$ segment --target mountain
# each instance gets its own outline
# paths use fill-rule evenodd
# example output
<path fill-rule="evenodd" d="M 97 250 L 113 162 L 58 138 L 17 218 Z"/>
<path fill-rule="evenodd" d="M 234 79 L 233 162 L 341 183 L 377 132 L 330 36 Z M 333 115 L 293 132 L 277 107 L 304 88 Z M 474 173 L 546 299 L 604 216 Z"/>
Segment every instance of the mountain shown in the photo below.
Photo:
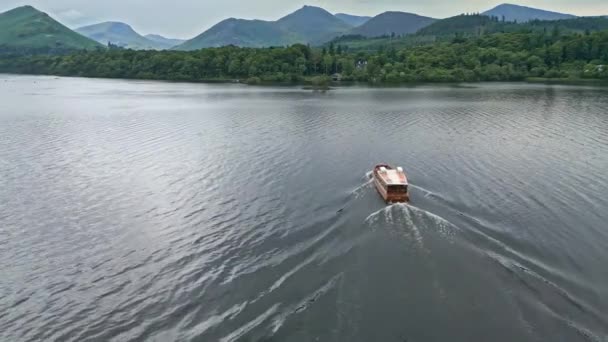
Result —
<path fill-rule="evenodd" d="M 491 17 L 483 15 L 461 15 L 437 21 L 436 22 L 418 31 L 416 36 L 453 37 L 457 34 L 463 36 L 476 36 L 500 32 L 517 32 L 530 31 L 550 33 L 557 29 L 557 32 L 566 34 L 571 33 L 579 33 L 600 31 L 608 29 L 608 19 L 600 17 L 579 17 L 571 19 L 547 20 L 533 20 L 526 22 L 513 22 L 500 20 L 496 17 Z"/>
<path fill-rule="evenodd" d="M 291 41 L 289 35 L 274 23 L 260 20 L 248 20 L 231 18 L 222 21 L 200 35 L 175 47 L 178 50 L 194 50 L 209 47 L 217 47 L 229 45 L 233 45 L 243 47 L 255 47 L 278 46 L 289 44 L 295 42 L 295 40 Z"/>
<path fill-rule="evenodd" d="M 417 33 L 418 36 L 436 36 L 460 34 L 475 34 L 481 30 L 487 31 L 489 28 L 502 23 L 497 21 L 489 16 L 476 14 L 472 15 L 463 15 L 465 14 L 456 16 L 436 21 L 430 25 L 421 29 Z M 508 22 L 509 25 L 517 25 L 511 22 Z"/>
<path fill-rule="evenodd" d="M 284 17 L 278 20 L 276 24 L 284 30 L 298 36 L 302 43 L 320 44 L 330 40 L 337 36 L 346 32 L 352 27 L 325 10 L 321 8 L 312 6 L 305 6 L 295 12 Z"/>
<path fill-rule="evenodd" d="M 362 25 L 372 18 L 373 17 L 367 16 L 359 16 L 342 13 L 338 13 L 333 16 L 354 27 L 357 27 Z"/>
<path fill-rule="evenodd" d="M 503 4 L 483 13 L 484 15 L 497 17 L 502 20 L 503 15 L 506 21 L 527 22 L 533 20 L 548 20 L 571 19 L 577 17 L 573 15 L 554 12 L 533 8 L 510 4 Z"/>
<path fill-rule="evenodd" d="M 230 45 L 245 47 L 259 47 L 280 46 L 298 43 L 311 44 L 320 44 L 341 35 L 352 27 L 321 8 L 309 6 L 304 7 L 276 21 L 249 20 L 230 18 L 221 22 L 194 38 L 174 48 L 178 50 L 194 50 L 209 47 L 216 47 Z"/>
<path fill-rule="evenodd" d="M 105 45 L 111 43 L 126 48 L 147 50 L 154 49 L 161 49 L 160 44 L 157 43 L 144 37 L 135 31 L 132 27 L 127 24 L 119 22 L 106 22 L 87 26 L 76 29 L 77 32 L 98 42 Z"/>
<path fill-rule="evenodd" d="M 173 47 L 181 44 L 185 42 L 186 41 L 181 39 L 167 38 L 165 37 L 160 35 L 154 34 L 149 34 L 144 36 L 147 39 L 157 44 L 160 48 L 165 49 L 169 49 Z"/>
<path fill-rule="evenodd" d="M 83 49 L 90 49 L 101 48 L 101 45 L 69 29 L 52 18 L 47 14 L 36 9 L 30 6 L 23 6 L 0 14 L 0 49 L 62 50 Z"/>
<path fill-rule="evenodd" d="M 608 30 L 608 18 L 600 17 L 582 17 L 549 21 L 534 20 L 524 23 L 504 22 L 496 17 L 492 17 L 476 14 L 471 15 L 461 15 L 436 21 L 432 24 L 423 28 L 414 34 L 398 37 L 381 37 L 367 38 L 360 35 L 345 35 L 334 39 L 331 43 L 345 47 L 351 52 L 357 52 L 361 51 L 370 52 L 391 48 L 398 49 L 405 49 L 417 46 L 431 44 L 438 42 L 448 42 L 497 33 L 525 33 L 536 32 L 540 36 L 567 35 L 575 33 L 582 34 Z"/>
<path fill-rule="evenodd" d="M 367 37 L 377 37 L 394 33 L 397 35 L 401 35 L 414 33 L 436 21 L 436 19 L 403 12 L 386 12 L 374 17 L 362 25 L 351 30 L 348 34 L 359 35 Z"/>

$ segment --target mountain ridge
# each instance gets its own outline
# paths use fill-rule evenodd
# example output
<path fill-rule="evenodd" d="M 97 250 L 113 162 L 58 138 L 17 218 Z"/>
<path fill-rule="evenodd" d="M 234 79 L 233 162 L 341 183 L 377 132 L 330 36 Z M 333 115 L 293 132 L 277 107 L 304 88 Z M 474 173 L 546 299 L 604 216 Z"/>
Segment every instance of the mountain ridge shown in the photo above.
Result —
<path fill-rule="evenodd" d="M 99 23 L 85 26 L 77 28 L 75 31 L 104 45 L 108 45 L 110 43 L 124 48 L 139 49 L 162 49 L 161 45 L 136 32 L 130 25 L 123 22 L 113 21 L 107 21 Z"/>
<path fill-rule="evenodd" d="M 151 41 L 156 43 L 161 47 L 165 49 L 169 49 L 173 47 L 181 44 L 185 42 L 187 40 L 174 38 L 169 38 L 162 35 L 156 34 L 148 34 L 143 36 L 145 37 L 145 38 Z"/>
<path fill-rule="evenodd" d="M 210 47 L 216 47 L 228 45 L 235 45 L 243 47 L 263 47 L 288 45 L 297 43 L 310 44 L 320 44 L 348 31 L 352 27 L 320 7 L 310 6 L 303 7 L 275 21 L 270 21 L 230 18 L 222 21 L 195 37 L 173 48 L 177 50 L 192 50 Z"/>
<path fill-rule="evenodd" d="M 51 17 L 46 13 L 39 10 L 31 6 L 21 6 L 5 12 L 0 13 L 0 48 L 9 49 L 63 50 L 92 49 L 103 47 L 98 43 L 75 32 Z"/>
<path fill-rule="evenodd" d="M 371 19 L 372 19 L 372 16 L 363 16 L 353 15 L 345 13 L 338 13 L 334 14 L 334 16 L 339 19 L 348 24 L 354 27 L 357 27 L 362 25 Z"/>
<path fill-rule="evenodd" d="M 578 17 L 574 15 L 550 11 L 531 7 L 507 3 L 504 3 L 482 13 L 483 14 L 489 16 L 494 16 L 500 19 L 504 17 L 506 21 L 510 21 L 527 22 L 533 20 L 549 20 L 570 19 Z"/>
<path fill-rule="evenodd" d="M 351 30 L 348 34 L 359 35 L 367 37 L 376 37 L 386 35 L 401 35 L 414 33 L 436 21 L 436 19 L 411 13 L 394 11 L 387 11 L 372 18 L 362 25 Z"/>
<path fill-rule="evenodd" d="M 441 20 L 406 12 L 388 11 L 373 17 L 359 16 L 343 13 L 333 14 L 320 7 L 306 5 L 274 21 L 229 18 L 221 21 L 190 40 L 173 39 L 154 34 L 142 35 L 135 31 L 130 25 L 120 22 L 108 22 L 85 26 L 73 31 L 49 16 L 31 6 L 21 6 L 0 14 L 0 46 L 41 49 L 89 49 L 102 47 L 96 41 L 104 45 L 109 42 L 126 48 L 137 49 L 167 49 L 188 50 L 229 45 L 245 47 L 265 47 L 290 45 L 298 43 L 314 45 L 320 45 L 344 36 L 361 36 L 369 38 L 398 35 L 410 35 L 438 22 L 442 24 L 429 30 L 446 36 L 446 28 L 454 29 L 458 32 L 469 34 L 473 31 L 479 33 L 498 28 L 503 20 L 508 24 L 534 22 L 539 20 L 548 21 L 581 18 L 573 15 L 524 6 L 505 3 L 481 13 L 492 21 L 489 25 L 480 19 L 463 17 L 453 22 L 454 17 Z M 593 24 L 585 23 L 564 23 L 559 25 L 571 25 L 566 30 L 576 30 L 580 27 L 590 27 L 591 30 L 604 25 L 601 20 Z M 503 29 L 513 29 L 507 25 Z"/>

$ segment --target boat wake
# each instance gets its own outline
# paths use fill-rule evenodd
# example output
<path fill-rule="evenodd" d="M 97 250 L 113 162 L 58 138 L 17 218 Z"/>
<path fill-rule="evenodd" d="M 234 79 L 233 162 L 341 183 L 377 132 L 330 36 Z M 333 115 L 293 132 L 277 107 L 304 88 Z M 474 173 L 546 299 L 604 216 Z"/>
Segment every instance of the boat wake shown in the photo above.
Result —
<path fill-rule="evenodd" d="M 426 198 L 432 198 L 439 197 L 438 195 L 433 192 L 418 186 L 411 184 L 409 184 L 410 189 L 415 189 L 423 193 L 423 196 Z"/>
<path fill-rule="evenodd" d="M 433 230 L 445 237 L 453 237 L 458 229 L 458 227 L 441 217 L 437 215 L 409 204 L 400 203 L 390 205 L 371 214 L 365 219 L 365 223 L 375 229 L 386 226 L 390 227 L 397 233 L 399 228 L 408 235 L 410 232 L 422 248 L 422 236 L 420 228 Z"/>
<path fill-rule="evenodd" d="M 363 196 L 366 190 L 372 186 L 373 180 L 371 177 L 371 172 L 368 172 L 365 176 L 365 182 L 356 188 L 352 190 L 350 194 L 356 199 L 357 199 Z"/>

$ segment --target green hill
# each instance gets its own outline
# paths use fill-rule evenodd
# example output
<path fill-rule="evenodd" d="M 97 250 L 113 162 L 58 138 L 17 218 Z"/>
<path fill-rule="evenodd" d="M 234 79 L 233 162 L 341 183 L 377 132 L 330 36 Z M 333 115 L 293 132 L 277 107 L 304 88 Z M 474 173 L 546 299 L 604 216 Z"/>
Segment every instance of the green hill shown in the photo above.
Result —
<path fill-rule="evenodd" d="M 311 6 L 305 6 L 295 12 L 284 17 L 278 20 L 276 24 L 285 31 L 297 36 L 300 43 L 309 43 L 315 45 L 324 43 L 334 38 L 339 35 L 346 33 L 352 26 L 339 19 L 322 8 Z"/>
<path fill-rule="evenodd" d="M 374 37 L 396 35 L 401 35 L 414 33 L 436 21 L 436 19 L 403 12 L 385 12 L 373 18 L 362 25 L 351 30 L 348 34 L 359 35 L 367 37 Z"/>
<path fill-rule="evenodd" d="M 430 25 L 418 31 L 416 35 L 423 36 L 437 36 L 461 34 L 482 34 L 490 30 L 494 31 L 498 25 L 504 26 L 502 22 L 497 22 L 494 18 L 483 15 L 461 15 L 452 17 L 437 21 Z M 513 26 L 517 24 L 509 24 Z"/>
<path fill-rule="evenodd" d="M 73 31 L 56 21 L 48 15 L 30 6 L 23 6 L 0 14 L 0 50 L 40 50 L 38 51 L 89 49 L 102 48 L 100 44 Z"/>
<path fill-rule="evenodd" d="M 534 20 L 552 20 L 571 19 L 577 17 L 573 15 L 538 9 L 524 6 L 509 4 L 502 4 L 494 8 L 483 13 L 484 15 L 497 17 L 501 19 L 503 18 L 507 21 L 527 22 Z"/>
<path fill-rule="evenodd" d="M 437 21 L 421 29 L 417 33 L 400 37 L 386 37 L 367 38 L 360 35 L 348 35 L 337 38 L 332 41 L 334 45 L 340 45 L 352 51 L 376 51 L 389 48 L 397 49 L 433 43 L 439 41 L 451 41 L 456 38 L 479 37 L 495 33 L 535 32 L 546 35 L 561 35 L 575 33 L 582 33 L 608 30 L 608 18 L 600 17 L 582 17 L 570 19 L 543 21 L 535 20 L 524 23 L 519 23 L 503 21 L 497 18 L 483 15 L 461 15 Z"/>
<path fill-rule="evenodd" d="M 263 47 L 288 45 L 296 43 L 321 44 L 334 38 L 349 30 L 352 27 L 321 8 L 305 6 L 299 10 L 276 21 L 248 20 L 231 18 L 224 20 L 198 36 L 176 47 L 175 50 L 193 50 L 210 47 L 217 47 L 231 45 L 243 47 Z"/>
<path fill-rule="evenodd" d="M 483 15 L 460 15 L 438 21 L 418 31 L 416 36 L 433 36 L 440 37 L 460 35 L 465 36 L 476 36 L 493 33 L 502 32 L 522 32 L 526 31 L 537 32 L 552 32 L 556 29 L 558 33 L 579 33 L 587 31 L 598 31 L 608 29 L 608 19 L 600 17 L 580 17 L 571 19 L 551 20 L 534 20 L 523 23 L 518 23 L 500 20 L 496 17 L 490 17 Z"/>
<path fill-rule="evenodd" d="M 222 21 L 200 35 L 174 48 L 180 50 L 194 50 L 211 47 L 218 47 L 231 45 L 243 47 L 260 47 L 285 45 L 290 43 L 289 35 L 273 23 L 259 20 L 248 20 L 231 18 Z"/>

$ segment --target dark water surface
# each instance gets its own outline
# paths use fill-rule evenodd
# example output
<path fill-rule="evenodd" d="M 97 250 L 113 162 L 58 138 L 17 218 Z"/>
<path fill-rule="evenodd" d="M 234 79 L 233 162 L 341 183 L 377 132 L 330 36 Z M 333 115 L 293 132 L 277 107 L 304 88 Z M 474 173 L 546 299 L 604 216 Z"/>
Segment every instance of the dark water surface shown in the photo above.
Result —
<path fill-rule="evenodd" d="M 448 341 L 608 341 L 608 89 L 586 87 L 513 84 L 486 84 L 467 87 L 429 86 L 398 89 L 345 88 L 323 94 L 292 88 L 259 88 L 234 85 L 201 85 L 0 75 L 0 340 L 9 341 Z M 385 206 L 365 176 L 378 161 L 405 167 L 413 184 L 411 205 Z"/>

